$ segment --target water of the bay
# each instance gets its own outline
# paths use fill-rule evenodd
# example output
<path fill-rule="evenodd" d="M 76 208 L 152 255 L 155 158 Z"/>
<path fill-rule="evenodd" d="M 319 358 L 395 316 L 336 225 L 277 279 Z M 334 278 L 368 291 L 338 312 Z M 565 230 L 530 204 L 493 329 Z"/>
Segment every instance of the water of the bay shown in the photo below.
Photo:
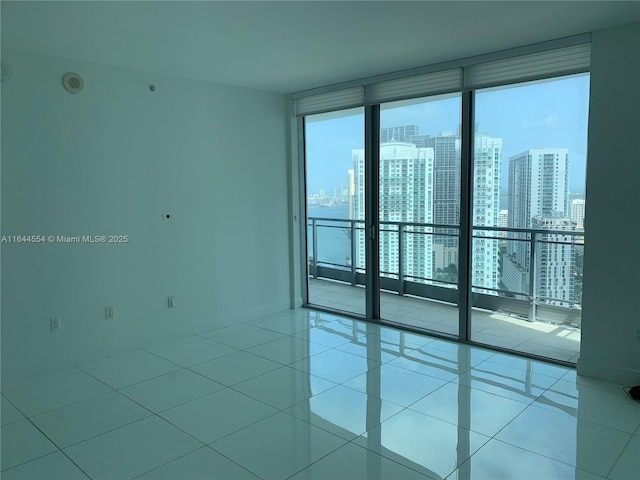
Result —
<path fill-rule="evenodd" d="M 317 220 L 317 246 L 318 262 L 335 264 L 347 268 L 351 262 L 351 248 L 349 230 L 350 227 L 349 222 L 338 222 L 327 220 Z M 348 205 L 341 205 L 330 207 L 309 207 L 307 213 L 309 218 L 344 219 L 348 219 L 349 215 L 349 210 Z M 313 257 L 313 233 L 310 219 L 308 222 L 308 248 L 309 256 Z M 359 224 L 356 226 L 360 227 L 363 225 Z"/>

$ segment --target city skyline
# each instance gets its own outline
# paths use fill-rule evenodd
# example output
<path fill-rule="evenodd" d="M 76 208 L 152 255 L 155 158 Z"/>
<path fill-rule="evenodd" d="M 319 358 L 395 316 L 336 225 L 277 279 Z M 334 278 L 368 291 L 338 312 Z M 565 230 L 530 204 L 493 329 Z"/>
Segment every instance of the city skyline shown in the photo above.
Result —
<path fill-rule="evenodd" d="M 541 81 L 477 90 L 475 106 L 475 122 L 480 129 L 504 140 L 503 153 L 505 159 L 534 147 L 569 148 L 571 160 L 571 175 L 569 179 L 569 191 L 584 193 L 586 162 L 586 126 L 588 107 L 589 74 L 579 74 L 549 81 Z M 307 191 L 312 194 L 323 188 L 330 193 L 335 185 L 345 185 L 346 172 L 351 166 L 351 151 L 364 148 L 364 108 L 359 108 L 306 117 Z M 443 131 L 457 132 L 460 124 L 461 110 L 461 94 L 452 94 L 381 105 L 381 128 L 403 125 L 417 125 L 423 135 L 437 136 Z M 508 165 L 502 164 L 500 193 L 507 191 Z"/>
<path fill-rule="evenodd" d="M 505 227 L 527 230 L 583 230 L 585 205 L 584 194 L 588 74 L 476 91 L 474 95 L 470 216 L 473 226 L 470 256 L 471 284 L 475 293 L 494 295 L 507 291 L 514 295 L 523 294 L 545 303 L 568 306 L 579 300 L 582 293 L 575 288 L 582 273 L 575 270 L 578 243 L 572 234 L 497 232 L 483 227 Z M 462 176 L 461 95 L 459 93 L 380 104 L 378 196 L 380 216 L 380 274 L 387 277 L 452 287 L 458 283 L 458 270 Z M 310 117 L 306 132 L 308 206 L 350 206 L 341 214 L 353 220 L 364 220 L 366 201 L 363 108 Z M 352 248 L 356 267 L 363 270 L 365 262 L 364 230 L 359 229 Z M 335 147 L 351 152 L 350 161 L 337 163 L 326 155 Z M 535 267 L 531 264 L 531 236 L 536 238 Z M 324 186 L 322 182 L 335 178 L 335 183 Z M 435 224 L 431 228 L 414 224 Z M 318 185 L 318 195 L 311 194 Z"/>
<path fill-rule="evenodd" d="M 568 185 L 569 169 L 569 152 L 567 148 L 546 149 L 532 148 L 509 158 L 508 197 L 509 209 L 501 209 L 499 192 L 502 156 L 502 139 L 492 137 L 486 132 L 476 131 L 474 135 L 475 167 L 472 213 L 475 237 L 472 246 L 472 284 L 476 292 L 496 295 L 498 290 L 526 293 L 530 291 L 529 280 L 529 243 L 501 239 L 504 246 L 488 237 L 496 236 L 494 232 L 481 230 L 485 226 L 530 229 L 573 230 L 583 226 L 585 200 L 581 199 L 570 201 Z M 380 220 L 384 222 L 429 223 L 458 227 L 460 210 L 459 179 L 461 138 L 456 134 L 445 132 L 436 137 L 421 134 L 417 125 L 400 125 L 381 129 L 380 162 Z M 380 271 L 384 277 L 399 271 L 399 262 L 402 257 L 404 274 L 418 282 L 443 281 L 457 283 L 458 228 L 411 227 L 411 231 L 424 234 L 408 234 L 401 245 L 398 233 L 380 231 Z M 573 284 L 573 236 L 549 233 L 538 247 L 534 294 L 546 302 L 557 304 L 566 304 L 578 297 Z M 365 212 L 364 149 L 352 150 L 352 167 L 348 171 L 348 187 L 334 188 L 334 195 L 340 191 L 339 205 L 349 204 L 349 219 L 364 220 Z M 365 259 L 364 235 L 360 232 L 355 240 L 356 266 L 364 269 Z M 519 236 L 498 234 L 500 238 Z M 436 175 L 438 167 L 443 175 Z"/>

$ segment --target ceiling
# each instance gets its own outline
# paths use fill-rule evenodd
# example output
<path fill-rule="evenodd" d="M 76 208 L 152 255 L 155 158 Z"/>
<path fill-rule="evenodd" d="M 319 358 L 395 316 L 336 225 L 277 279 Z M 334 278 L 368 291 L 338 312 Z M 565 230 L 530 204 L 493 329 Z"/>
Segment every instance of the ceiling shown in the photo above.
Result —
<path fill-rule="evenodd" d="M 359 1 L 315 2 L 311 1 L 213 2 L 198 1 L 78 2 L 13 2 L 1 1 L 1 38 L 3 46 L 64 57 L 276 92 L 288 93 L 340 82 L 499 50 L 591 31 L 640 20 L 640 1 L 573 1 L 503 2 Z"/>

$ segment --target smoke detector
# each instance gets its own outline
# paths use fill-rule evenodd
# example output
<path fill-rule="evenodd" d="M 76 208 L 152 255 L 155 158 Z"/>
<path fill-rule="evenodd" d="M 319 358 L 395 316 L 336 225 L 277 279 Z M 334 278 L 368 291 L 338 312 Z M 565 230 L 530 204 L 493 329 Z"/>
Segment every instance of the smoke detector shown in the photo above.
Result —
<path fill-rule="evenodd" d="M 67 72 L 63 77 L 62 82 L 64 87 L 69 93 L 73 94 L 77 94 L 83 91 L 84 86 L 84 82 L 82 78 L 79 74 L 72 72 Z"/>

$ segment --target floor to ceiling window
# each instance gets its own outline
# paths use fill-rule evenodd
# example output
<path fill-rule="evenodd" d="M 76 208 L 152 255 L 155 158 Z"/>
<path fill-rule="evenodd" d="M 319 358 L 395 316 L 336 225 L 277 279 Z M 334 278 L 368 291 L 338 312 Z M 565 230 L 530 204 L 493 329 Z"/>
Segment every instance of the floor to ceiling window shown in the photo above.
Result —
<path fill-rule="evenodd" d="M 456 335 L 458 331 L 458 244 L 460 217 L 460 148 L 461 94 L 446 95 L 385 103 L 380 106 L 379 185 L 380 250 L 379 261 L 381 295 L 380 300 L 380 317 L 399 323 Z"/>
<path fill-rule="evenodd" d="M 308 304 L 333 309 L 496 347 L 572 363 L 579 358 L 585 199 L 586 136 L 588 105 L 590 46 L 583 41 L 513 57 L 503 55 L 447 70 L 380 79 L 341 91 L 302 96 L 296 108 L 304 138 L 307 226 Z"/>
<path fill-rule="evenodd" d="M 589 76 L 585 74 L 479 90 L 475 94 L 475 113 L 473 203 L 472 285 L 476 309 L 472 310 L 472 340 L 563 360 L 575 361 L 579 355 L 584 227 L 587 124 Z M 495 227 L 489 231 L 480 227 Z"/>
<path fill-rule="evenodd" d="M 363 315 L 365 314 L 365 283 L 364 205 L 364 163 L 357 160 L 358 156 L 364 156 L 364 108 L 356 108 L 341 111 L 307 116 L 305 120 L 305 140 L 307 209 L 307 256 L 309 276 L 308 291 L 309 302 L 317 305 Z M 344 288 L 345 284 L 354 288 Z"/>

